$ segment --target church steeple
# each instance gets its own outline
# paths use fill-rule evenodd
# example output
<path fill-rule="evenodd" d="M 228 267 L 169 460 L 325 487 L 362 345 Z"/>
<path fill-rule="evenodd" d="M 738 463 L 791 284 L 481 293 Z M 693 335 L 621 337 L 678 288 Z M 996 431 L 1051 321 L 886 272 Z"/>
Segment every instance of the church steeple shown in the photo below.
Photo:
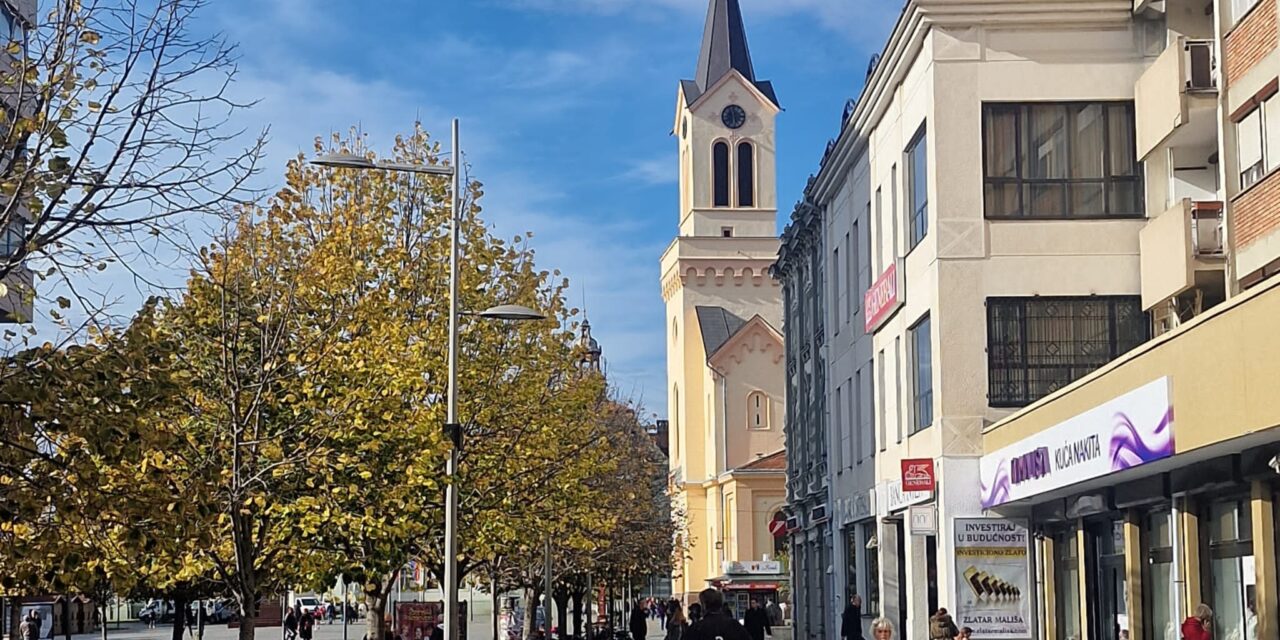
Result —
<path fill-rule="evenodd" d="M 740 73 L 777 106 L 778 102 L 770 82 L 756 79 L 745 30 L 739 0 L 710 0 L 698 62 L 695 80 L 685 90 L 691 103 L 733 69 Z"/>

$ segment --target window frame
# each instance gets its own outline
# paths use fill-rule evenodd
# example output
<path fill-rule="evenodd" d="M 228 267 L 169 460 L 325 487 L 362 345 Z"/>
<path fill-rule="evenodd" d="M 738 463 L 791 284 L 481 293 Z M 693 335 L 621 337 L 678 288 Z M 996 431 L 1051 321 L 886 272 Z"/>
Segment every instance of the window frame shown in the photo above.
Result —
<path fill-rule="evenodd" d="M 769 395 L 762 391 L 757 389 L 750 392 L 747 396 L 747 429 L 750 431 L 771 431 L 770 400 Z M 759 409 L 759 414 L 753 412 L 753 400 L 758 400 L 762 401 L 762 405 Z M 753 426 L 752 422 L 754 417 L 760 417 L 762 426 Z"/>
<path fill-rule="evenodd" d="M 1112 175 L 1111 106 L 1124 106 L 1129 117 L 1129 129 L 1134 138 L 1131 144 L 1136 148 L 1137 124 L 1134 100 L 1071 101 L 983 101 L 981 116 L 981 143 L 983 186 L 983 216 L 985 220 L 1049 221 L 1056 220 L 1108 220 L 1145 218 L 1145 177 L 1143 163 L 1134 158 L 1134 175 Z M 1027 153 L 1027 130 L 1034 107 L 1059 107 L 1064 109 L 1067 116 L 1064 156 L 1070 166 L 1072 145 L 1074 141 L 1070 126 L 1072 107 L 1103 106 L 1103 166 L 1101 178 L 1029 178 L 1024 175 L 1024 158 Z M 1029 214 L 1026 195 L 1029 187 L 1037 185 L 1062 185 L 1062 209 L 1065 213 L 1071 209 L 1071 185 L 1100 184 L 1102 188 L 1103 213 L 1046 215 Z M 988 173 L 991 155 L 988 143 L 991 114 L 998 111 L 1012 111 L 1016 112 L 1014 161 L 1016 174 L 1012 177 L 990 177 Z M 1017 202 L 1016 213 L 994 213 L 990 211 L 988 188 L 994 184 L 1015 186 Z M 1112 188 L 1116 185 L 1132 182 L 1135 195 L 1135 212 L 1110 213 Z"/>
<path fill-rule="evenodd" d="M 934 424 L 933 398 L 933 345 L 931 331 L 931 313 L 926 313 L 908 329 L 910 339 L 911 367 L 912 414 L 910 426 L 910 435 L 925 431 Z M 927 341 L 928 365 L 928 377 L 922 375 L 921 336 Z M 922 387 L 922 382 L 927 382 L 927 389 Z"/>
<path fill-rule="evenodd" d="M 717 139 L 712 144 L 711 171 L 712 169 L 711 200 L 712 208 L 732 208 L 732 148 L 728 141 L 723 139 Z M 723 167 L 718 156 L 722 148 L 724 152 Z M 723 186 L 723 193 L 720 191 Z"/>
<path fill-rule="evenodd" d="M 988 405 L 993 408 L 1023 408 L 1056 391 L 1056 389 L 1040 395 L 1033 393 L 1031 371 L 1087 368 L 1088 363 L 1033 363 L 1028 354 L 1029 336 L 1028 313 L 1032 304 L 1103 302 L 1107 304 L 1107 329 L 1108 348 L 1105 360 L 1074 377 L 1063 386 L 1095 371 L 1151 339 L 1150 315 L 1143 309 L 1140 296 L 1130 295 L 1108 295 L 1104 296 L 1048 296 L 990 297 L 986 299 L 987 363 L 987 389 Z M 1009 356 L 998 356 L 1004 343 L 998 343 L 995 324 L 997 309 L 1003 307 L 1019 317 L 1016 328 L 1018 335 L 1018 361 L 997 366 L 997 360 L 1004 358 L 1013 359 Z M 1121 348 L 1128 336 L 1119 336 L 1120 306 L 1123 302 L 1132 305 L 1131 310 L 1141 316 L 1142 333 L 1127 350 Z M 1021 395 L 1015 398 L 1012 394 L 997 393 L 997 380 L 1014 382 L 1020 376 Z M 996 376 L 997 372 L 1005 372 L 1004 376 Z"/>
<path fill-rule="evenodd" d="M 735 179 L 734 190 L 737 207 L 742 208 L 757 208 L 756 150 L 754 143 L 749 140 L 742 140 L 735 145 L 733 157 L 734 163 L 731 172 Z M 744 156 L 744 148 L 748 154 L 746 158 L 750 163 L 744 170 L 743 164 Z M 749 189 L 744 189 L 743 182 L 744 177 L 750 180 Z"/>
<path fill-rule="evenodd" d="M 908 226 L 908 253 L 921 243 L 928 233 L 928 216 L 929 212 L 928 177 L 927 122 L 919 127 L 904 151 L 905 161 L 907 168 L 907 213 L 909 217 Z M 923 197 L 923 202 L 916 202 L 917 186 L 923 187 L 920 191 Z M 916 151 L 922 151 L 923 155 L 917 158 Z M 924 165 L 917 167 L 917 159 Z M 919 186 L 917 182 L 924 182 Z"/>

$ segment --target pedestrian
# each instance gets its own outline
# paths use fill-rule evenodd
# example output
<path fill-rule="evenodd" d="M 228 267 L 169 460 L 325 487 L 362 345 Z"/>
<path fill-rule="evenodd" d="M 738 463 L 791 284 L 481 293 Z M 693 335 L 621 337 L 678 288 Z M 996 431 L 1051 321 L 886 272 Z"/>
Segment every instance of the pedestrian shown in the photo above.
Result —
<path fill-rule="evenodd" d="M 662 600 L 658 600 L 656 603 L 656 607 L 661 628 L 666 630 L 669 616 L 669 602 Z"/>
<path fill-rule="evenodd" d="M 781 607 L 771 599 L 767 600 L 766 609 L 770 619 L 770 625 L 775 627 L 783 625 L 783 613 Z"/>
<path fill-rule="evenodd" d="M 708 588 L 699 593 L 699 600 L 703 613 L 702 619 L 690 626 L 686 640 L 751 640 L 747 630 L 727 613 L 722 593 L 716 589 Z"/>
<path fill-rule="evenodd" d="M 850 597 L 849 602 L 843 612 L 841 618 L 841 626 L 840 633 L 842 640 L 863 640 L 863 634 L 861 618 L 862 599 L 859 594 L 855 594 Z"/>
<path fill-rule="evenodd" d="M 19 634 L 22 640 L 39 640 L 41 637 L 41 630 L 42 622 L 40 617 L 36 611 L 32 608 L 26 615 L 20 625 L 19 630 Z"/>
<path fill-rule="evenodd" d="M 971 640 L 972 633 L 973 631 L 971 627 L 966 626 L 961 628 L 958 637 L 957 635 L 957 640 Z"/>
<path fill-rule="evenodd" d="M 1182 633 L 1182 640 L 1212 640 L 1212 624 L 1213 610 L 1207 605 L 1201 602 L 1196 608 L 1194 614 L 1183 622 L 1181 629 Z"/>
<path fill-rule="evenodd" d="M 951 616 L 945 608 L 940 608 L 930 617 L 929 624 L 929 636 L 930 640 L 954 640 L 958 633 L 958 630 Z"/>
<path fill-rule="evenodd" d="M 683 640 L 689 628 L 689 624 L 677 602 L 673 601 L 665 605 L 665 616 L 667 620 L 665 627 L 666 633 L 664 640 Z"/>
<path fill-rule="evenodd" d="M 283 640 L 296 640 L 299 623 L 299 621 L 295 608 L 289 608 L 286 613 L 283 622 L 284 631 Z"/>
<path fill-rule="evenodd" d="M 185 610 L 185 624 L 189 636 L 194 639 L 195 637 L 195 627 L 197 614 L 196 613 L 196 609 L 194 604 L 189 604 Z"/>
<path fill-rule="evenodd" d="M 300 640 L 312 640 L 314 635 L 315 617 L 312 612 L 306 612 L 299 615 L 297 629 Z"/>
<path fill-rule="evenodd" d="M 689 605 L 688 618 L 691 627 L 702 620 L 704 612 L 701 603 L 696 602 Z"/>
<path fill-rule="evenodd" d="M 744 615 L 744 626 L 752 640 L 764 640 L 766 635 L 772 637 L 772 631 L 768 615 L 761 600 L 755 599 L 751 603 Z"/>
<path fill-rule="evenodd" d="M 632 640 L 646 640 L 647 632 L 647 620 L 646 613 L 640 601 L 633 602 L 629 623 L 629 629 L 631 633 Z"/>
<path fill-rule="evenodd" d="M 893 627 L 891 622 L 886 618 L 881 617 L 873 621 L 871 628 L 874 640 L 892 640 L 893 636 Z"/>

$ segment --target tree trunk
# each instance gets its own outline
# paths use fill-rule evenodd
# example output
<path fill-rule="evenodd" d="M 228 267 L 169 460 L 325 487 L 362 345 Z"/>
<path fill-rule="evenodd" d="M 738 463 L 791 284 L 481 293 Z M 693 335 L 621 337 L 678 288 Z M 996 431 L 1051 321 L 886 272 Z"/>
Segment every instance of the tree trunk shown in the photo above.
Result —
<path fill-rule="evenodd" d="M 500 596 L 498 584 L 498 575 L 496 570 L 490 572 L 491 608 L 491 618 L 493 634 L 493 640 L 502 640 L 500 637 Z"/>
<path fill-rule="evenodd" d="M 552 610 L 553 612 L 558 610 L 558 617 L 556 626 L 561 638 L 568 638 L 568 612 L 569 592 L 562 590 L 557 590 L 552 600 L 556 606 Z"/>
<path fill-rule="evenodd" d="M 386 589 L 386 584 L 371 583 L 366 585 L 365 596 L 367 610 L 366 617 L 366 635 L 365 640 L 384 640 L 386 632 L 385 612 L 388 600 Z"/>
<path fill-rule="evenodd" d="M 238 640 L 255 640 L 256 618 L 258 614 L 257 600 L 256 596 L 244 597 L 243 594 L 237 594 L 237 600 L 240 610 L 240 616 L 238 632 Z"/>
<path fill-rule="evenodd" d="M 583 629 L 583 592 L 576 591 L 571 594 L 572 598 L 572 611 L 574 635 L 580 640 L 589 640 Z"/>
<path fill-rule="evenodd" d="M 533 640 L 537 626 L 538 598 L 540 594 L 540 590 L 536 588 L 524 587 L 524 617 L 522 633 L 522 637 L 526 640 Z"/>
<path fill-rule="evenodd" d="M 183 640 L 186 619 L 189 602 L 186 598 L 179 597 L 175 597 L 173 601 L 174 610 L 173 617 L 173 628 L 171 636 L 172 640 Z"/>

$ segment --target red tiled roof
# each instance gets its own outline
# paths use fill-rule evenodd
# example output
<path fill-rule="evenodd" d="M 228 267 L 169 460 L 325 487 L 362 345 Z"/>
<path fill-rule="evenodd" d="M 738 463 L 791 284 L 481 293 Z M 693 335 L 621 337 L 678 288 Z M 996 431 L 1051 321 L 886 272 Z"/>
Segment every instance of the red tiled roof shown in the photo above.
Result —
<path fill-rule="evenodd" d="M 780 450 L 772 454 L 759 458 L 746 465 L 738 468 L 741 470 L 768 471 L 786 471 L 786 461 L 785 450 Z"/>

